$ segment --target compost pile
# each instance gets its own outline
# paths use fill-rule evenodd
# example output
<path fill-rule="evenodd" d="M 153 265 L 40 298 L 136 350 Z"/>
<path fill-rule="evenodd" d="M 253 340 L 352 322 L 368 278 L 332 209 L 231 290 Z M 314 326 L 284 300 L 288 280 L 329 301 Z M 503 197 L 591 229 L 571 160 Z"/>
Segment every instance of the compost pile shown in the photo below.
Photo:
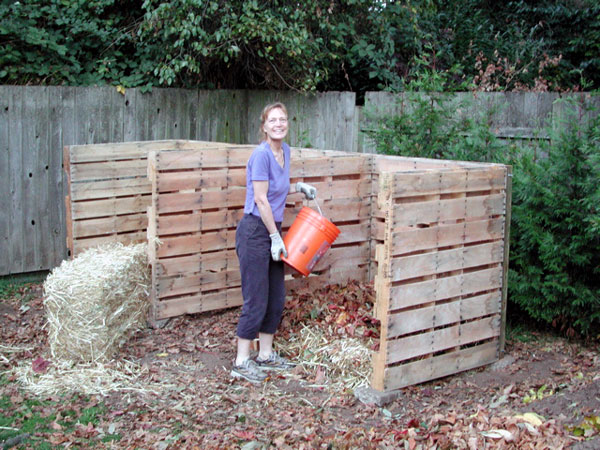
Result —
<path fill-rule="evenodd" d="M 303 378 L 312 380 L 313 385 L 327 387 L 333 390 L 350 390 L 362 385 L 369 385 L 372 352 L 378 349 L 379 339 L 379 321 L 373 317 L 374 293 L 372 284 L 352 280 L 345 286 L 329 285 L 318 290 L 296 292 L 292 298 L 287 301 L 279 333 L 283 334 L 279 342 L 280 350 L 300 363 Z"/>

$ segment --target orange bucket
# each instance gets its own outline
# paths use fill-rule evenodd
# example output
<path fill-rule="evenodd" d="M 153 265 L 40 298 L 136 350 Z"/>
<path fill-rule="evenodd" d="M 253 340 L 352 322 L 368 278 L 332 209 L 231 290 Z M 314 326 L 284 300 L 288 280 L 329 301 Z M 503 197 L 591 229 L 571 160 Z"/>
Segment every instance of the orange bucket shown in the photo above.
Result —
<path fill-rule="evenodd" d="M 308 276 L 312 269 L 331 246 L 340 233 L 339 229 L 327 219 L 310 208 L 303 207 L 289 229 L 284 239 L 284 243 L 289 256 L 281 258 L 284 262 L 305 276 Z"/>

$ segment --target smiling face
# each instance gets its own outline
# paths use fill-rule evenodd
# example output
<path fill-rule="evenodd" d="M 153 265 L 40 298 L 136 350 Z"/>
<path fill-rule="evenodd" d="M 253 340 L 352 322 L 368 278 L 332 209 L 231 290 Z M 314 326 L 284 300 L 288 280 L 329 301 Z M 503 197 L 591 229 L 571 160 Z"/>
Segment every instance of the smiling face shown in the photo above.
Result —
<path fill-rule="evenodd" d="M 269 142 L 279 141 L 280 142 L 287 136 L 288 128 L 287 114 L 281 107 L 275 107 L 268 112 L 262 125 L 262 129 L 265 135 L 265 139 Z"/>

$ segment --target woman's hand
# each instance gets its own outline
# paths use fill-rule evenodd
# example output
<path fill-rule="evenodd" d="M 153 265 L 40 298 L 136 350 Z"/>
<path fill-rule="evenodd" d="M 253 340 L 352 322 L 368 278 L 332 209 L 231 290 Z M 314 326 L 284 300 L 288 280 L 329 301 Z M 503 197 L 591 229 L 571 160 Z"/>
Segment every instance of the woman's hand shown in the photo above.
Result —
<path fill-rule="evenodd" d="M 287 257 L 288 255 L 284 243 L 278 231 L 277 233 L 270 234 L 271 242 L 271 256 L 274 261 L 281 261 L 281 255 Z"/>
<path fill-rule="evenodd" d="M 302 192 L 305 196 L 306 199 L 315 199 L 316 197 L 317 191 L 315 187 L 306 183 L 301 182 L 297 182 L 295 188 L 297 193 L 298 192 Z"/>

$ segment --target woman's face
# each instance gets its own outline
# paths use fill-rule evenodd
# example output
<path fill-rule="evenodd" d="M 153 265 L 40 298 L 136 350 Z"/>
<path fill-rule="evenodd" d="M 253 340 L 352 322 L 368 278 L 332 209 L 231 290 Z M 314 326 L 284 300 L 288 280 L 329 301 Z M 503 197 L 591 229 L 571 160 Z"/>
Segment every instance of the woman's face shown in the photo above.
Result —
<path fill-rule="evenodd" d="M 268 114 L 264 124 L 263 129 L 267 136 L 267 140 L 276 141 L 280 141 L 284 139 L 287 135 L 288 130 L 288 126 L 287 117 L 284 111 L 280 108 L 273 108 Z"/>

